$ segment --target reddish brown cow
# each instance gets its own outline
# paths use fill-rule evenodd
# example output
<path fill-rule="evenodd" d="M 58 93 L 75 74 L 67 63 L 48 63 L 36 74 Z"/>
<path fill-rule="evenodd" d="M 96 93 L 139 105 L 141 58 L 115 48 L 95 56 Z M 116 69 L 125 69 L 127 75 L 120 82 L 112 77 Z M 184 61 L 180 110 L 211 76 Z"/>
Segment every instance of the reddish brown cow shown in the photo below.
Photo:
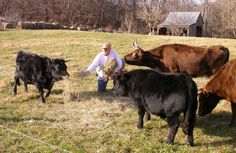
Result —
<path fill-rule="evenodd" d="M 217 73 L 213 75 L 205 87 L 200 89 L 199 92 L 199 108 L 198 113 L 201 117 L 202 116 L 209 113 L 215 108 L 219 101 L 219 100 L 224 99 L 230 102 L 231 102 L 232 116 L 230 126 L 236 126 L 236 91 L 235 93 L 236 85 L 236 59 L 234 59 L 223 66 Z"/>
<path fill-rule="evenodd" d="M 181 44 L 173 44 L 163 45 L 159 47 L 146 51 L 145 51 L 134 42 L 134 45 L 137 49 L 133 52 L 123 57 L 127 64 L 145 66 L 156 69 L 163 72 L 178 72 L 185 71 L 189 74 L 194 77 L 205 75 L 209 76 L 213 74 L 219 70 L 221 66 L 228 62 L 229 58 L 229 52 L 227 48 L 221 45 L 215 46 L 202 46 L 200 47 Z"/>

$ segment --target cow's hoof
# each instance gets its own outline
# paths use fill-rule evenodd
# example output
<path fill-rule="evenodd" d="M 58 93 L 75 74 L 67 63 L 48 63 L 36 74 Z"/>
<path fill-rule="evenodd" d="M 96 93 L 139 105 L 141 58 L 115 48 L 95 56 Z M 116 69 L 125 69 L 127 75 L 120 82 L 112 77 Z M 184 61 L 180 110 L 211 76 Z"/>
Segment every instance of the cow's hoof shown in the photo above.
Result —
<path fill-rule="evenodd" d="M 142 129 L 143 127 L 143 125 L 138 125 L 137 127 L 138 129 Z"/>
<path fill-rule="evenodd" d="M 167 140 L 166 143 L 172 145 L 173 145 L 173 141 Z"/>
<path fill-rule="evenodd" d="M 193 147 L 193 142 L 187 142 L 187 145 Z"/>
<path fill-rule="evenodd" d="M 42 103 L 43 104 L 47 102 L 44 100 L 41 101 Z"/>
<path fill-rule="evenodd" d="M 193 146 L 193 136 L 188 136 L 187 141 L 187 145 L 189 146 Z"/>

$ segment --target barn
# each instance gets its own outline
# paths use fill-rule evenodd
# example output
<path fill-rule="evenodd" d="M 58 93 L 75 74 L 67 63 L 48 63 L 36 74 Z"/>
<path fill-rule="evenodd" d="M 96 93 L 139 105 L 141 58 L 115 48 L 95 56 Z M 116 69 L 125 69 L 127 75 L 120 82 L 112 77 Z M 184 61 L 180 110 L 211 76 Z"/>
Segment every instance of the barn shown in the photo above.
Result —
<path fill-rule="evenodd" d="M 165 22 L 163 22 L 157 26 L 157 32 L 159 35 L 163 35 L 182 36 L 188 36 L 201 37 L 203 34 L 203 25 L 204 23 L 203 18 L 200 12 L 170 12 L 164 21 Z"/>

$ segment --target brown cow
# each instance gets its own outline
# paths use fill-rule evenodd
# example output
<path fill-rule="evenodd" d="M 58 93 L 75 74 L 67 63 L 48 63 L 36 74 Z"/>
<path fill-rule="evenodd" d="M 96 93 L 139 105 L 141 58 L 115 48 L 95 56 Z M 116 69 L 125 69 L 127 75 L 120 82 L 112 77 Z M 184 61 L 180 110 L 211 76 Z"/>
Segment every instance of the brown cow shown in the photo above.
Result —
<path fill-rule="evenodd" d="M 209 113 L 215 108 L 219 101 L 219 100 L 224 99 L 230 102 L 231 102 L 232 116 L 230 126 L 236 126 L 236 91 L 235 93 L 236 85 L 236 59 L 234 59 L 223 66 L 217 73 L 213 75 L 205 87 L 200 89 L 198 93 L 199 93 L 199 108 L 198 112 L 199 116 L 202 116 Z"/>
<path fill-rule="evenodd" d="M 205 75 L 209 76 L 213 74 L 219 70 L 221 66 L 228 62 L 229 58 L 229 52 L 227 48 L 221 45 L 215 46 L 208 46 L 210 47 L 204 46 L 192 46 L 181 44 L 173 44 L 163 45 L 159 47 L 146 51 L 145 51 L 135 43 L 132 45 L 137 48 L 135 51 L 123 57 L 127 64 L 145 66 L 156 69 L 163 72 L 178 72 L 185 71 L 189 74 L 194 77 Z"/>

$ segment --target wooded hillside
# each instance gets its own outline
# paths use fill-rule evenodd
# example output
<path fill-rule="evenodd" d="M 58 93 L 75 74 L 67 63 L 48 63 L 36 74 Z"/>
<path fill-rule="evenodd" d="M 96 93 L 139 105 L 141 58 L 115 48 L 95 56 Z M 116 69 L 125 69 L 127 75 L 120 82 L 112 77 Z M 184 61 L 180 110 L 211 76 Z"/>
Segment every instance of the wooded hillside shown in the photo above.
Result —
<path fill-rule="evenodd" d="M 234 0 L 180 0 L 106 0 L 31 0 L 0 0 L 0 16 L 4 17 L 8 20 L 15 21 L 35 21 L 56 22 L 68 26 L 77 25 L 82 25 L 91 26 L 95 28 L 108 27 L 112 27 L 112 29 L 125 31 L 131 33 L 148 33 L 150 28 L 155 26 L 163 21 L 169 12 L 178 11 L 200 11 L 204 19 L 204 36 L 217 37 L 236 38 L 236 1 Z"/>

